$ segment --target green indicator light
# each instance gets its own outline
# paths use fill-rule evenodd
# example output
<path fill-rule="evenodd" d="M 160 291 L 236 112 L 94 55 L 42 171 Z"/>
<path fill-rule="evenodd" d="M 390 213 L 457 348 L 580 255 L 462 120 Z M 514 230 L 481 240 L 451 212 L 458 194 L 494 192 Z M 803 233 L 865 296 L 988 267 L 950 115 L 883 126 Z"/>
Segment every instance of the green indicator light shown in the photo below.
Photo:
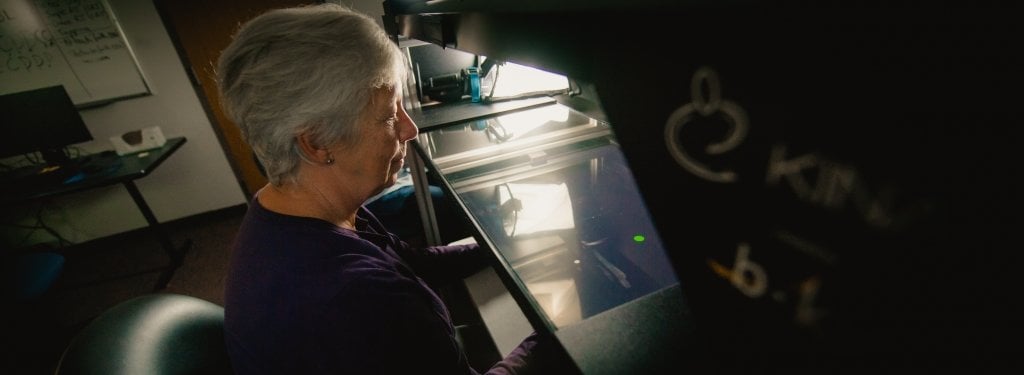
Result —
<path fill-rule="evenodd" d="M 638 234 L 633 236 L 633 240 L 637 243 L 643 243 L 645 240 L 645 236 Z"/>

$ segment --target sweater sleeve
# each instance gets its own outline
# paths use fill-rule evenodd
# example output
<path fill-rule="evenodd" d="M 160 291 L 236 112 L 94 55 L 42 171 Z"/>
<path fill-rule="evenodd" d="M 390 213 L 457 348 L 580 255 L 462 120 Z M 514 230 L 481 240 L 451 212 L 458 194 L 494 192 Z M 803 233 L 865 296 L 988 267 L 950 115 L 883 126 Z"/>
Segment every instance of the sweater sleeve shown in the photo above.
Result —
<path fill-rule="evenodd" d="M 390 233 L 376 217 L 364 207 L 360 209 L 360 218 L 366 220 L 368 226 L 375 233 L 388 239 L 388 245 L 415 271 L 418 276 L 433 285 L 446 284 L 463 279 L 479 271 L 488 265 L 488 255 L 476 244 L 431 246 L 423 247 L 415 247 L 401 240 L 397 235 Z"/>
<path fill-rule="evenodd" d="M 556 343 L 549 337 L 533 332 L 526 338 L 507 356 L 501 361 L 494 365 L 486 374 L 491 375 L 544 375 L 548 374 L 567 375 L 579 374 L 579 370 L 572 365 L 570 360 L 559 353 Z"/>
<path fill-rule="evenodd" d="M 348 373 L 376 373 L 393 374 L 424 373 L 459 374 L 478 374 L 468 364 L 468 359 L 455 338 L 455 330 L 441 301 L 433 296 L 419 283 L 387 269 L 364 269 L 343 288 L 325 312 L 328 316 L 322 344 L 335 353 L 323 368 Z M 488 374 L 528 374 L 529 360 L 537 341 L 532 335 L 507 357 L 489 369 Z"/>
<path fill-rule="evenodd" d="M 475 244 L 437 246 L 415 248 L 404 243 L 399 252 L 403 258 L 415 271 L 420 277 L 432 284 L 448 283 L 466 278 L 481 270 L 488 265 L 488 257 L 484 250 Z"/>

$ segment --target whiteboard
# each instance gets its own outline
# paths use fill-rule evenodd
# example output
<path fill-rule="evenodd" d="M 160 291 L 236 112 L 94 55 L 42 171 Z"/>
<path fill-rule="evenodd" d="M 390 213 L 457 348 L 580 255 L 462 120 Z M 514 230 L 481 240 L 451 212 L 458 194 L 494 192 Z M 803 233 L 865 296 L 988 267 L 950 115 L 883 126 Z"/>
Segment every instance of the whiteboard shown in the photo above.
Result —
<path fill-rule="evenodd" d="M 105 0 L 0 0 L 0 94 L 5 94 L 58 85 L 63 85 L 76 105 L 96 104 L 122 98 L 150 94 L 150 89 L 126 40 L 114 14 Z"/>

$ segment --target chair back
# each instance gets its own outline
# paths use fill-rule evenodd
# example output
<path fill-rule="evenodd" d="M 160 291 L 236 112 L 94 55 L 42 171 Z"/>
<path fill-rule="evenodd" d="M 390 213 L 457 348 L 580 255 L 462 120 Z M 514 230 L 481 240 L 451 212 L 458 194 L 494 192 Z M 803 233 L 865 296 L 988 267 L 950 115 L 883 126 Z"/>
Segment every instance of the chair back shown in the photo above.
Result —
<path fill-rule="evenodd" d="M 223 335 L 224 310 L 221 306 L 198 298 L 177 294 L 162 293 L 142 296 L 120 303 L 101 314 L 75 335 L 64 352 L 56 369 L 56 375 L 85 374 L 101 374 L 108 375 L 131 374 L 163 375 L 178 374 L 230 374 L 231 370 Z"/>

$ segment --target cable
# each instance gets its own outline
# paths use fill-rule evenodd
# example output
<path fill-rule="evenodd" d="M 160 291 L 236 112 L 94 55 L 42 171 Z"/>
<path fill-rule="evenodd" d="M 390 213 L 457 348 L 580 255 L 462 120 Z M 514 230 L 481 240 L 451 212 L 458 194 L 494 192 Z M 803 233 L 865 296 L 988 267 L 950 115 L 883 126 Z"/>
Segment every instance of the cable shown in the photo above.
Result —
<path fill-rule="evenodd" d="M 508 194 L 509 198 L 507 201 L 500 203 L 499 209 L 501 210 L 502 226 L 507 236 L 511 238 L 515 236 L 518 219 L 518 213 L 522 208 L 522 202 L 515 198 L 508 183 L 504 183 L 495 187 L 496 190 L 504 187 Z M 511 216 L 511 230 L 505 228 L 505 216 Z M 500 192 L 499 194 L 499 200 L 500 198 Z"/>
<path fill-rule="evenodd" d="M 494 77 L 491 83 L 490 91 L 488 94 L 487 98 L 484 99 L 485 102 L 490 102 L 494 95 L 500 73 L 500 65 L 498 65 L 493 68 L 494 70 Z"/>
<path fill-rule="evenodd" d="M 36 222 L 31 225 L 27 225 L 15 223 L 4 223 L 1 225 L 24 229 L 28 229 L 28 231 L 15 246 L 19 247 L 25 244 L 36 230 L 40 230 L 41 229 L 45 231 L 57 240 L 60 247 L 64 247 L 74 245 L 74 243 L 68 240 L 53 228 L 45 223 L 43 219 L 43 212 L 46 208 L 46 204 L 44 203 L 39 205 L 34 216 Z"/>
<path fill-rule="evenodd" d="M 564 94 L 569 91 L 566 89 L 560 89 L 558 90 L 539 91 L 520 94 L 511 96 L 503 97 L 499 99 L 494 99 L 493 100 L 491 96 L 484 100 L 485 103 L 495 103 L 512 100 L 546 96 L 549 97 Z"/>
<path fill-rule="evenodd" d="M 508 132 L 506 128 L 496 119 L 493 121 L 488 121 L 487 127 L 485 131 L 489 139 L 493 138 L 494 143 L 502 143 L 507 141 L 513 138 L 514 134 Z"/>
<path fill-rule="evenodd" d="M 576 96 L 582 94 L 582 88 L 576 80 L 571 78 L 568 78 L 569 86 L 568 96 Z"/>
<path fill-rule="evenodd" d="M 30 153 L 24 154 L 24 159 L 28 161 L 31 165 L 37 165 L 42 164 L 41 157 L 37 152 L 34 152 Z"/>
<path fill-rule="evenodd" d="M 49 226 L 44 222 L 42 217 L 42 213 L 45 207 L 44 203 L 37 212 L 36 219 L 39 226 L 46 231 L 52 236 L 58 240 L 58 243 L 61 247 L 73 245 L 75 244 L 65 238 L 53 228 Z"/>

